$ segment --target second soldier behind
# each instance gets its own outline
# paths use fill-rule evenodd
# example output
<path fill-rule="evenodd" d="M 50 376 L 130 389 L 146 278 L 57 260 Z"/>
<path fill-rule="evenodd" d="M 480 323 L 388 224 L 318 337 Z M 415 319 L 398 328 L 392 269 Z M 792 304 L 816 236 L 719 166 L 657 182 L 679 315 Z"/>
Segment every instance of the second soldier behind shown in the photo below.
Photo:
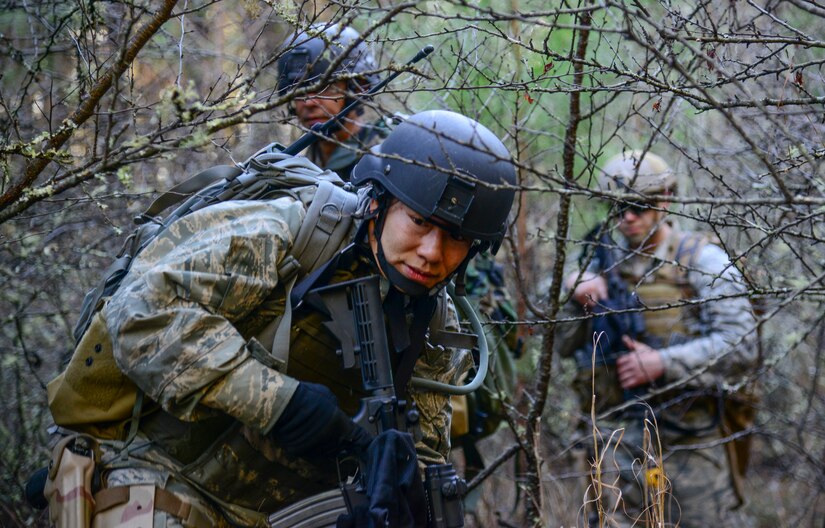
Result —
<path fill-rule="evenodd" d="M 360 42 L 349 51 L 351 45 L 361 36 L 355 29 L 337 24 L 331 25 L 315 24 L 303 32 L 298 32 L 285 42 L 286 51 L 278 61 L 278 94 L 283 95 L 291 91 L 316 87 L 310 91 L 296 97 L 291 103 L 291 109 L 303 129 L 309 130 L 314 125 L 323 123 L 339 113 L 355 98 L 366 92 L 378 83 L 378 66 L 373 54 L 366 42 Z M 322 139 L 309 148 L 307 157 L 320 167 L 334 171 L 345 181 L 349 180 L 352 169 L 365 151 L 384 139 L 389 131 L 383 118 L 371 123 L 365 123 L 365 105 L 360 105 L 341 120 L 340 127 L 331 137 Z M 340 59 L 340 64 L 330 72 L 331 64 Z"/>
<path fill-rule="evenodd" d="M 599 440 L 611 443 L 602 447 L 603 503 L 620 526 L 645 526 L 654 521 L 685 527 L 739 526 L 740 516 L 733 510 L 744 500 L 741 483 L 744 452 L 738 443 L 723 439 L 735 432 L 733 423 L 746 421 L 751 410 L 739 403 L 739 396 L 726 393 L 729 384 L 741 380 L 757 362 L 757 351 L 752 335 L 754 323 L 742 276 L 710 235 L 682 230 L 667 212 L 677 188 L 677 177 L 662 157 L 632 150 L 613 157 L 602 169 L 600 188 L 605 191 L 634 196 L 612 206 L 615 214 L 594 230 L 579 261 L 580 269 L 568 275 L 565 284 L 571 298 L 561 317 L 591 317 L 559 325 L 555 343 L 561 356 L 574 356 L 579 370 L 574 385 L 581 403 L 583 446 L 587 446 L 588 464 L 594 460 L 592 431 L 599 430 Z M 653 397 L 645 397 L 645 392 L 678 381 L 678 387 Z M 595 416 L 607 415 L 590 424 L 591 404 L 595 405 Z"/>

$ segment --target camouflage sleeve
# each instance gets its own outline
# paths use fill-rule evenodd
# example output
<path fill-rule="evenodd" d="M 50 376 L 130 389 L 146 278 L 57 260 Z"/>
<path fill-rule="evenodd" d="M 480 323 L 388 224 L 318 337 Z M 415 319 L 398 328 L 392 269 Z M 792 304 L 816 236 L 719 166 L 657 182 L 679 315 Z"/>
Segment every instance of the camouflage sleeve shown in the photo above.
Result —
<path fill-rule="evenodd" d="M 703 303 L 701 308 L 703 325 L 700 338 L 659 350 L 665 363 L 665 380 L 673 381 L 693 375 L 710 362 L 717 362 L 690 383 L 704 387 L 717 386 L 733 374 L 740 374 L 756 363 L 757 349 L 752 337 L 754 322 L 748 298 L 740 295 L 746 291 L 741 274 L 729 261 L 724 251 L 716 245 L 708 244 L 702 250 L 697 259 L 695 269 L 689 270 L 688 279 L 699 299 L 723 298 Z"/>
<path fill-rule="evenodd" d="M 450 450 L 450 432 L 452 412 L 450 401 L 450 395 L 436 392 L 423 391 L 411 388 L 410 392 L 419 410 L 421 419 L 422 438 L 416 445 L 419 462 L 425 465 L 445 463 Z M 468 350 L 444 348 L 427 343 L 424 352 L 414 368 L 414 376 L 452 384 L 458 383 L 460 378 L 472 367 L 472 356 Z M 458 317 L 453 301 L 447 297 L 448 301 L 447 315 L 444 326 L 447 331 L 459 331 Z"/>
<path fill-rule="evenodd" d="M 575 320 L 557 323 L 554 341 L 554 352 L 562 357 L 572 357 L 575 351 L 588 346 L 588 350 L 592 350 L 592 335 L 590 319 L 579 319 Z M 583 307 L 569 296 L 570 292 L 567 288 L 563 287 L 561 294 L 561 301 L 568 300 L 565 304 L 561 306 L 556 318 L 557 320 L 582 318 L 586 315 Z M 569 255 L 565 262 L 563 276 L 566 277 L 570 274 L 588 271 L 595 273 L 601 272 L 595 263 L 591 262 L 586 270 L 581 269 L 581 252 L 573 255 Z"/>
<path fill-rule="evenodd" d="M 573 356 L 575 351 L 588 345 L 589 336 L 593 333 L 590 330 L 590 324 L 588 319 L 578 319 L 578 320 L 559 322 L 557 323 L 554 341 L 554 352 L 563 357 L 569 357 Z M 580 318 L 585 316 L 584 310 L 577 302 L 570 300 L 559 311 L 557 315 L 557 320 Z"/>
<path fill-rule="evenodd" d="M 253 358 L 248 344 L 233 324 L 247 315 L 261 303 L 278 283 L 277 267 L 286 254 L 305 215 L 304 204 L 291 198 L 268 201 L 223 203 L 211 206 L 179 219 L 148 245 L 135 261 L 121 287 L 104 308 L 104 313 L 113 342 L 115 360 L 125 374 L 167 411 L 183 420 L 195 420 L 216 410 L 230 415 L 247 425 L 266 432 L 274 425 L 297 386 L 297 381 L 269 368 Z"/>

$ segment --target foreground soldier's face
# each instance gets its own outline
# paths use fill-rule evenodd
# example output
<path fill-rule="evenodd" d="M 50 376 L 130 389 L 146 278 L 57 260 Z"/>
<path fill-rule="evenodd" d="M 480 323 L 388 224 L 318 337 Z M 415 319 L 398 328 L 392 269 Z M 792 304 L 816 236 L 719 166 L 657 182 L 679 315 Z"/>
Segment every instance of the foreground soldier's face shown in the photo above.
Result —
<path fill-rule="evenodd" d="M 407 278 L 431 289 L 452 274 L 466 257 L 471 247 L 471 241 L 452 234 L 440 227 L 426 220 L 417 213 L 399 201 L 394 200 L 387 211 L 381 241 L 386 261 Z M 377 251 L 377 243 L 372 235 L 370 241 L 373 251 Z"/>

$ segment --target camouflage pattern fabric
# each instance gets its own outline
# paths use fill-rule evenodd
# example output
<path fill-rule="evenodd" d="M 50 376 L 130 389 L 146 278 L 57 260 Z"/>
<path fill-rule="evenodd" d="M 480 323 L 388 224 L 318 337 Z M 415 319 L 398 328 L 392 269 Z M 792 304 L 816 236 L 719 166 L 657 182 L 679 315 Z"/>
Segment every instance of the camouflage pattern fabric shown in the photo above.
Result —
<path fill-rule="evenodd" d="M 721 438 L 718 399 L 713 396 L 724 383 L 737 381 L 757 364 L 757 348 L 752 341 L 753 318 L 747 297 L 739 296 L 678 308 L 679 325 L 662 324 L 644 312 L 646 324 L 659 331 L 645 339 L 662 354 L 666 371 L 659 385 L 682 379 L 683 387 L 650 401 L 656 410 L 658 433 L 664 460 L 663 473 L 671 485 L 666 494 L 669 523 L 679 520 L 682 527 L 728 525 L 720 521 L 738 504 L 724 444 L 696 450 L 691 444 L 712 444 Z M 652 308 L 690 298 L 713 298 L 740 294 L 746 291 L 741 275 L 729 262 L 724 250 L 713 244 L 702 245 L 687 266 L 676 264 L 678 248 L 687 235 L 674 227 L 670 239 L 661 244 L 653 256 L 639 255 L 627 250 L 619 260 L 621 275 L 646 306 Z M 605 450 L 601 471 L 614 473 L 614 478 L 606 474 L 603 480 L 622 492 L 616 515 L 621 519 L 627 509 L 627 520 L 637 519 L 645 510 L 645 479 L 641 468 L 652 459 L 641 451 L 645 409 L 635 405 L 629 412 L 612 415 L 598 423 L 605 442 L 615 430 L 624 435 L 617 448 L 615 439 Z M 595 371 L 578 369 L 574 386 L 582 404 L 582 416 L 589 416 L 592 390 L 595 385 L 597 415 L 623 402 L 625 397 L 612 366 L 599 365 Z M 555 351 L 568 358 L 577 350 L 592 351 L 593 339 L 589 321 L 558 324 Z M 582 316 L 585 312 L 572 300 L 560 314 L 560 318 Z M 584 425 L 586 435 L 582 442 L 589 460 L 593 460 L 590 426 Z M 687 334 L 677 338 L 669 332 L 676 327 L 687 329 Z M 645 293 L 656 300 L 646 303 Z M 712 361 L 716 362 L 712 368 L 705 368 Z"/>
<path fill-rule="evenodd" d="M 294 314 L 288 373 L 281 373 L 267 365 L 265 349 L 254 337 L 261 324 L 284 313 L 284 286 L 278 281 L 277 266 L 284 259 L 306 214 L 306 205 L 290 197 L 267 201 L 228 202 L 211 206 L 177 220 L 139 255 L 119 290 L 102 309 L 113 343 L 113 353 L 118 366 L 148 397 L 137 438 L 130 444 L 127 457 L 120 453 L 117 442 L 101 463 L 104 486 L 152 484 L 165 489 L 173 482 L 176 493 L 216 508 L 234 523 L 246 526 L 263 525 L 267 513 L 309 495 L 337 486 L 337 476 L 333 460 L 291 459 L 267 436 L 299 383 L 292 374 L 305 354 L 324 359 L 311 364 L 338 365 L 334 343 L 302 324 L 312 319 L 312 313 Z M 420 409 L 423 437 L 416 447 L 422 462 L 443 464 L 450 449 L 449 430 L 451 409 L 447 395 L 412 390 L 411 394 Z M 468 352 L 428 346 L 416 365 L 414 375 L 454 384 L 470 365 Z M 356 386 L 330 385 L 344 405 L 350 406 L 361 383 Z M 369 262 L 357 261 L 341 277 L 361 276 L 377 272 Z M 453 313 L 447 329 L 458 330 L 457 319 Z"/>

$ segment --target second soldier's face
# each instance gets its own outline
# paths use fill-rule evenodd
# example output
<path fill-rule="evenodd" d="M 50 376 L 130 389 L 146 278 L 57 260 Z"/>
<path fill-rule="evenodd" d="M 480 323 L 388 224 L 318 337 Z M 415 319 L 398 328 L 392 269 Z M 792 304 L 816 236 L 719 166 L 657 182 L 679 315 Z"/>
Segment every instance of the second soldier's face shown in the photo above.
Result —
<path fill-rule="evenodd" d="M 628 241 L 631 247 L 637 248 L 644 243 L 646 245 L 654 245 L 658 242 L 657 231 L 665 213 L 655 209 L 647 209 L 640 211 L 635 211 L 632 209 L 626 209 L 621 214 L 618 220 L 618 228 Z M 666 203 L 658 203 L 657 207 L 667 207 Z"/>
<path fill-rule="evenodd" d="M 471 246 L 471 241 L 451 234 L 443 228 L 427 221 L 417 213 L 399 201 L 395 199 L 386 212 L 381 241 L 386 261 L 407 278 L 428 288 L 434 287 L 453 273 L 467 256 Z M 377 242 L 371 232 L 370 241 L 373 252 L 377 252 Z"/>
<path fill-rule="evenodd" d="M 339 81 L 328 86 L 320 92 L 307 94 L 299 98 L 296 98 L 294 102 L 295 112 L 302 126 L 310 128 L 317 123 L 323 123 L 343 110 L 345 102 L 346 85 L 343 81 Z"/>

